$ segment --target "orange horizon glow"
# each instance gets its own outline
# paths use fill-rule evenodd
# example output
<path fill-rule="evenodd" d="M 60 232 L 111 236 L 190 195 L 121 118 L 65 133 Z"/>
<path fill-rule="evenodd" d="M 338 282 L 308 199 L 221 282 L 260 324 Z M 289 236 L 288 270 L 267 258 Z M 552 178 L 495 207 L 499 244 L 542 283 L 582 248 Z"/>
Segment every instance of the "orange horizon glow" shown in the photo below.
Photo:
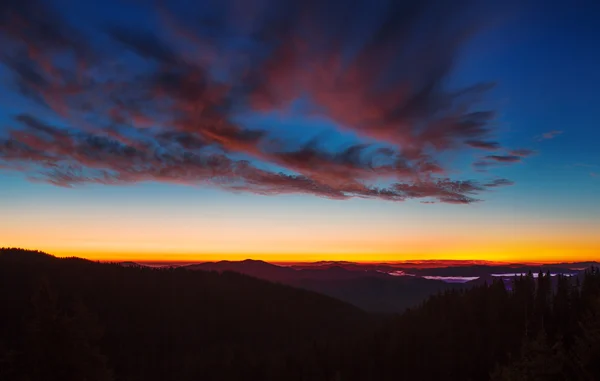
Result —
<path fill-rule="evenodd" d="M 530 230 L 527 235 L 480 232 L 476 234 L 459 234 L 456 228 L 438 232 L 436 238 L 428 237 L 422 232 L 410 231 L 404 235 L 380 229 L 351 230 L 347 227 L 321 232 L 310 230 L 298 234 L 280 229 L 278 235 L 257 234 L 255 229 L 246 231 L 240 228 L 230 232 L 232 238 L 219 233 L 196 235 L 182 228 L 144 229 L 128 228 L 118 224 L 78 228 L 64 224 L 54 229 L 35 229 L 35 236 L 23 229 L 0 229 L 0 247 L 15 247 L 43 251 L 59 257 L 75 256 L 92 260 L 108 261 L 163 262 L 196 262 L 255 259 L 275 263 L 290 263 L 326 261 L 343 261 L 364 263 L 438 261 L 480 261 L 510 263 L 547 263 L 596 261 L 600 259 L 600 243 L 591 226 L 568 234 L 547 233 L 547 238 Z"/>
<path fill-rule="evenodd" d="M 186 231 L 150 230 L 143 234 L 133 229 L 125 229 L 117 234 L 116 229 L 68 229 L 63 225 L 56 231 L 45 229 L 35 230 L 35 235 L 19 229 L 0 229 L 0 247 L 16 247 L 42 251 L 61 257 L 73 256 L 102 261 L 193 262 L 254 259 L 282 263 L 329 261 L 342 261 L 371 263 L 376 262 L 435 261 L 481 261 L 511 263 L 547 263 L 596 261 L 600 259 L 600 245 L 592 230 L 560 235 L 551 233 L 545 238 L 528 233 L 529 237 L 517 236 L 502 233 L 461 236 L 452 231 L 438 234 L 436 238 L 428 237 L 421 234 L 408 234 L 404 235 L 370 231 L 345 233 L 352 238 L 344 238 L 344 229 L 316 234 L 302 234 L 311 237 L 304 240 L 294 234 L 281 234 L 277 236 L 253 234 L 242 230 L 235 232 L 235 240 L 219 234 L 196 236 Z"/>
<path fill-rule="evenodd" d="M 130 188 L 131 195 L 118 203 L 98 202 L 98 196 L 83 190 L 69 190 L 69 200 L 41 203 L 32 197 L 21 202 L 8 205 L 4 210 L 9 218 L 0 218 L 0 247 L 16 247 L 41 251 L 61 257 L 73 256 L 101 261 L 162 262 L 166 263 L 256 259 L 274 263 L 341 261 L 367 263 L 433 261 L 481 261 L 511 263 L 547 263 L 600 261 L 600 222 L 594 213 L 565 214 L 533 213 L 527 210 L 499 208 L 492 203 L 471 207 L 462 207 L 442 206 L 424 209 L 421 205 L 380 203 L 357 200 L 339 202 L 312 199 L 311 203 L 287 203 L 285 198 L 236 198 L 232 196 L 218 204 L 185 202 L 162 204 L 155 200 L 152 207 L 142 198 L 132 196 L 136 188 Z"/>
<path fill-rule="evenodd" d="M 318 262 L 350 262 L 366 264 L 383 263 L 400 266 L 409 264 L 421 267 L 426 267 L 431 265 L 444 267 L 464 265 L 509 265 L 513 264 L 536 265 L 559 263 L 594 262 L 600 260 L 600 257 L 594 249 L 576 256 L 572 255 L 562 255 L 546 251 L 546 255 L 537 255 L 489 253 L 485 254 L 465 253 L 441 253 L 433 256 L 427 255 L 387 253 L 368 254 L 362 253 L 272 253 L 225 253 L 221 252 L 215 253 L 175 253 L 145 252 L 87 251 L 72 249 L 64 250 L 25 245 L 16 246 L 12 245 L 0 245 L 0 247 L 17 247 L 30 250 L 38 250 L 61 258 L 74 257 L 103 262 L 120 262 L 129 261 L 143 263 L 196 263 L 222 261 L 260 260 L 279 265 L 297 265 Z"/>

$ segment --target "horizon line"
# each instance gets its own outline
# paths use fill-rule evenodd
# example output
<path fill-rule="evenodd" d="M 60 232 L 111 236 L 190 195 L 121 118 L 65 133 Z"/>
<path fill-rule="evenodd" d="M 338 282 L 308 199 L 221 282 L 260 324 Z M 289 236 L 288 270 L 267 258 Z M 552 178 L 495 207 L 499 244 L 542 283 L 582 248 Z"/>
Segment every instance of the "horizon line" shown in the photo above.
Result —
<path fill-rule="evenodd" d="M 539 265 L 588 263 L 600 263 L 598 260 L 590 258 L 571 261 L 561 260 L 525 260 L 521 261 L 507 260 L 465 259 L 414 259 L 392 260 L 343 260 L 328 259 L 306 260 L 274 260 L 262 259 L 258 257 L 249 256 L 242 259 L 227 259 L 227 254 L 220 259 L 214 259 L 216 253 L 206 254 L 195 254 L 205 256 L 211 257 L 211 259 L 181 259 L 182 256 L 188 257 L 195 256 L 192 254 L 171 254 L 176 257 L 172 260 L 162 259 L 143 258 L 139 257 L 134 259 L 127 255 L 110 257 L 99 258 L 96 256 L 86 256 L 79 253 L 54 253 L 42 249 L 38 249 L 14 247 L 0 247 L 0 249 L 17 249 L 42 252 L 58 258 L 78 258 L 93 261 L 107 263 L 113 263 L 132 262 L 142 264 L 197 264 L 228 261 L 229 262 L 260 261 L 276 265 L 290 266 L 293 265 L 306 265 L 322 263 L 324 264 L 329 263 L 333 264 L 338 263 L 373 265 L 433 265 L 438 264 L 451 266 L 464 265 L 501 266 L 499 265 L 527 265 L 534 266 Z"/>

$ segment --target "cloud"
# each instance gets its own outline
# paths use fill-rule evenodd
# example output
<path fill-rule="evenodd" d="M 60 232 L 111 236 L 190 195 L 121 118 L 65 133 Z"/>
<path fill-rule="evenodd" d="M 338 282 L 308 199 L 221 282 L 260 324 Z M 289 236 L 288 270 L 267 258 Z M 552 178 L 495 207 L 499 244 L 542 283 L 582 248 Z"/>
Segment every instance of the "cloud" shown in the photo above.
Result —
<path fill-rule="evenodd" d="M 111 138 L 81 132 L 74 134 L 42 122 L 29 115 L 21 115 L 16 118 L 25 127 L 17 137 L 31 137 L 19 140 L 11 139 L 0 141 L 0 161 L 11 162 L 40 167 L 33 179 L 37 181 L 46 181 L 58 186 L 69 187 L 87 183 L 96 183 L 112 185 L 149 181 L 157 181 L 193 185 L 202 183 L 235 191 L 242 191 L 268 195 L 292 193 L 305 193 L 335 199 L 345 199 L 353 197 L 374 198 L 399 201 L 411 198 L 435 197 L 441 202 L 464 204 L 478 201 L 468 195 L 475 194 L 484 189 L 471 181 L 443 180 L 396 183 L 387 188 L 379 188 L 356 182 L 352 176 L 345 182 L 330 183 L 320 179 L 318 175 L 311 177 L 259 169 L 246 160 L 232 160 L 222 153 L 189 151 L 179 148 L 172 149 L 165 145 L 147 145 L 141 148 L 128 145 Z M 354 149 L 350 148 L 342 155 L 339 163 L 351 162 Z M 157 142 L 169 138 L 161 135 Z M 172 139 L 181 139 L 184 135 Z"/>
<path fill-rule="evenodd" d="M 111 37 L 141 56 L 146 58 L 155 60 L 163 64 L 177 64 L 179 59 L 174 51 L 166 44 L 160 40 L 157 36 L 150 32 L 116 26 L 109 29 L 108 32 Z"/>
<path fill-rule="evenodd" d="M 514 185 L 514 182 L 510 180 L 506 179 L 496 179 L 484 184 L 485 187 L 494 187 L 509 186 Z"/>
<path fill-rule="evenodd" d="M 519 162 L 522 160 L 522 156 L 514 155 L 489 155 L 484 158 L 494 161 L 504 163 L 512 163 Z"/>
<path fill-rule="evenodd" d="M 536 153 L 535 151 L 528 149 L 515 149 L 508 151 L 508 154 L 502 155 L 488 155 L 481 159 L 473 163 L 473 167 L 476 171 L 481 172 L 487 172 L 491 168 L 502 165 L 512 164 L 522 162 L 524 158 L 528 157 Z"/>
<path fill-rule="evenodd" d="M 553 130 L 548 132 L 547 132 L 540 135 L 536 137 L 536 141 L 537 139 L 538 141 L 552 139 L 564 133 L 563 131 L 559 130 Z"/>
<path fill-rule="evenodd" d="M 397 191 L 403 193 L 408 198 L 416 198 L 433 197 L 437 199 L 441 202 L 459 204 L 466 204 L 481 201 L 470 196 L 483 191 L 482 187 L 474 181 L 455 181 L 448 179 L 439 179 L 434 182 L 407 184 L 395 184 L 394 187 Z"/>
<path fill-rule="evenodd" d="M 316 3 L 300 11 L 283 12 L 284 18 L 271 25 L 263 25 L 259 33 L 261 44 L 273 45 L 273 53 L 262 67 L 250 74 L 251 82 L 257 84 L 249 90 L 254 107 L 264 111 L 284 107 L 306 93 L 316 104 L 318 111 L 337 121 L 346 128 L 363 136 L 388 141 L 411 149 L 416 156 L 429 145 L 441 151 L 455 146 L 466 139 L 475 140 L 485 137 L 489 132 L 488 122 L 494 118 L 494 112 L 487 110 L 470 111 L 469 106 L 491 88 L 492 84 L 477 84 L 468 88 L 450 91 L 442 87 L 441 83 L 450 69 L 456 50 L 463 42 L 474 21 L 463 17 L 460 7 L 441 5 L 429 6 L 422 2 L 395 2 L 382 12 L 371 30 L 362 37 L 366 38 L 352 59 L 344 59 L 344 51 L 353 41 L 348 37 L 361 17 L 359 13 L 347 15 L 347 7 L 341 7 L 332 12 L 333 2 Z M 446 15 L 428 33 L 420 34 L 419 28 L 442 15 Z M 288 10 L 297 7 L 302 2 L 291 1 Z M 417 49 L 424 40 L 428 42 Z M 465 23 L 459 26 L 459 19 Z"/>
<path fill-rule="evenodd" d="M 465 142 L 467 143 L 466 144 L 474 148 L 489 150 L 497 150 L 501 147 L 499 143 L 497 142 L 491 141 L 469 140 Z"/>
<path fill-rule="evenodd" d="M 36 106 L 17 111 L 6 138 L 0 138 L 0 167 L 25 169 L 32 179 L 66 187 L 92 183 L 111 185 L 149 181 L 220 187 L 233 191 L 270 195 L 300 193 L 335 199 L 358 197 L 398 201 L 427 198 L 427 202 L 467 204 L 479 201 L 490 185 L 448 177 L 456 172 L 441 156 L 447 153 L 502 150 L 501 144 L 492 140 L 496 111 L 482 108 L 480 103 L 495 86 L 490 81 L 452 90 L 444 85 L 458 51 L 484 20 L 471 8 L 477 5 L 414 1 L 383 3 L 367 23 L 362 8 L 370 5 L 368 1 L 352 6 L 332 1 L 265 1 L 264 7 L 247 6 L 244 12 L 237 11 L 240 2 L 226 1 L 215 4 L 214 12 L 161 8 L 156 28 L 142 27 L 133 19 L 128 25 L 112 24 L 89 39 L 46 3 L 38 0 L 13 1 L 0 7 L 0 36 L 6 44 L 1 57 L 11 76 L 12 91 L 21 93 Z M 287 112 L 300 99 L 304 99 L 303 116 L 329 121 L 335 126 L 328 134 L 313 136 L 301 130 L 302 139 L 291 138 L 292 131 L 280 131 L 268 124 L 252 127 L 240 122 L 240 116 Z M 490 155 L 473 166 L 492 169 L 495 164 L 519 162 L 533 152 L 523 148 L 506 155 Z"/>
<path fill-rule="evenodd" d="M 591 176 L 595 178 L 600 178 L 600 174 L 595 172 L 590 172 L 590 176 Z"/>
<path fill-rule="evenodd" d="M 510 151 L 510 155 L 515 156 L 523 157 L 527 157 L 535 154 L 536 153 L 534 150 L 528 149 L 516 149 Z"/>

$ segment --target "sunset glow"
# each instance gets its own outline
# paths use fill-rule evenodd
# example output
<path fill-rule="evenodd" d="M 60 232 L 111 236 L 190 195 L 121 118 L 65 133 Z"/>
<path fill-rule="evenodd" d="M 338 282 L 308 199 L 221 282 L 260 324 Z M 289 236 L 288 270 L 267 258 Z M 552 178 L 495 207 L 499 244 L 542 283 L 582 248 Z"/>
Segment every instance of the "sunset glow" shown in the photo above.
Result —
<path fill-rule="evenodd" d="M 513 262 L 587 261 L 596 259 L 600 238 L 593 216 L 583 214 L 569 221 L 542 216 L 536 218 L 523 212 L 494 210 L 494 202 L 470 207 L 455 214 L 461 206 L 431 207 L 411 202 L 390 205 L 371 201 L 317 201 L 304 205 L 295 197 L 268 198 L 257 196 L 220 195 L 222 204 L 201 203 L 193 205 L 198 189 L 184 187 L 178 190 L 177 201 L 169 201 L 150 209 L 145 208 L 145 196 L 154 197 L 145 187 L 119 190 L 126 201 L 102 201 L 102 197 L 110 197 L 101 189 L 58 189 L 37 185 L 58 196 L 68 193 L 68 198 L 43 206 L 22 195 L 22 202 L 4 207 L 14 218 L 0 220 L 0 241 L 3 245 L 43 250 L 59 256 L 80 256 L 96 260 L 167 261 L 189 261 L 240 260 L 250 258 L 278 262 L 340 260 L 364 262 L 439 259 L 506 261 Z M 496 216 L 492 222 L 487 217 L 491 212 Z M 142 196 L 136 200 L 134 193 Z"/>
<path fill-rule="evenodd" d="M 200 23 L 179 2 L 162 7 L 113 4 L 112 0 L 95 11 L 77 3 L 45 10 L 53 17 L 42 17 L 36 6 L 15 8 L 0 27 L 3 54 L 0 68 L 0 246 L 42 250 L 60 256 L 76 256 L 105 261 L 199 261 L 252 258 L 278 262 L 337 260 L 368 262 L 439 259 L 524 262 L 583 261 L 600 259 L 600 133 L 595 105 L 599 82 L 595 62 L 586 55 L 595 50 L 595 40 L 582 38 L 583 26 L 559 12 L 540 13 L 524 5 L 515 9 L 484 2 L 468 10 L 441 2 L 408 11 L 391 1 L 360 10 L 305 8 L 302 2 L 274 2 L 267 7 L 248 7 L 246 14 L 227 2 L 198 10 L 212 22 Z"/>
<path fill-rule="evenodd" d="M 600 1 L 396 0 L 0 0 L 0 327 L 0 381 L 195 381 L 202 380 L 419 381 L 600 380 L 600 51 Z"/>

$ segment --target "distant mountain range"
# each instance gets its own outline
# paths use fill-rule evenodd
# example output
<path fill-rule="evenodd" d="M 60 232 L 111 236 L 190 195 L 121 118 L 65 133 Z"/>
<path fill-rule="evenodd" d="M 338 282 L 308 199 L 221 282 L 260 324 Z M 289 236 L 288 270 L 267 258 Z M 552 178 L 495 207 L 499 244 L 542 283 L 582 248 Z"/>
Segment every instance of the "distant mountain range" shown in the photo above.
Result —
<path fill-rule="evenodd" d="M 251 373 L 268 369 L 274 380 L 292 380 L 296 372 L 277 366 L 293 358 L 304 368 L 324 356 L 314 348 L 321 342 L 345 348 L 349 335 L 373 330 L 375 319 L 356 307 L 324 295 L 262 280 L 232 272 L 219 273 L 178 269 L 152 269 L 129 262 L 124 264 L 100 263 L 77 258 L 57 258 L 41 252 L 0 248 L 0 304 L 3 308 L 0 317 L 0 380 L 74 380 L 107 381 L 114 377 L 101 377 L 109 366 L 115 370 L 116 380 L 265 380 L 264 373 Z M 74 376 L 64 376 L 73 369 L 85 369 L 86 374 L 78 373 Z M 41 377 L 21 376 L 42 368 Z M 32 357 L 31 353 L 40 353 L 41 357 Z"/>
<path fill-rule="evenodd" d="M 485 282 L 491 283 L 495 277 L 505 278 L 509 284 L 511 278 L 516 274 L 539 271 L 574 275 L 586 268 L 599 263 L 593 262 L 565 263 L 545 265 L 497 264 L 492 262 L 454 261 L 431 261 L 395 264 L 391 263 L 383 263 L 325 262 L 327 261 L 288 265 L 274 264 L 258 260 L 210 262 L 177 266 L 190 270 L 214 271 L 218 272 L 231 271 L 270 281 L 318 292 L 342 300 L 368 311 L 381 313 L 400 312 L 417 305 L 433 294 L 449 289 L 466 288 Z M 138 264 L 124 261 L 123 265 L 132 266 Z"/>
<path fill-rule="evenodd" d="M 454 284 L 426 278 L 432 272 L 400 276 L 350 263 L 322 264 L 312 267 L 280 266 L 260 261 L 218 262 L 155 269 L 132 262 L 103 263 L 77 258 L 57 258 L 41 252 L 0 248 L 0 305 L 4 307 L 0 319 L 0 380 L 141 380 L 148 381 L 181 380 L 268 381 L 291 380 L 331 381 L 398 380 L 514 380 L 525 374 L 532 380 L 583 380 L 600 380 L 598 333 L 600 310 L 600 270 L 588 270 L 577 283 L 566 277 L 528 277 L 514 281 L 514 290 L 508 291 L 497 282 L 482 284 L 498 277 L 498 267 L 473 265 L 464 267 L 485 275 L 465 284 Z M 431 298 L 403 314 L 385 315 L 362 311 L 394 312 L 415 304 L 444 287 L 448 291 Z M 572 264 L 541 268 L 573 271 Z M 529 271 L 527 266 L 509 267 L 513 273 Z M 469 290 L 449 290 L 464 287 Z"/>
<path fill-rule="evenodd" d="M 232 271 L 271 281 L 318 292 L 352 304 L 368 311 L 385 313 L 402 311 L 409 307 L 416 305 L 430 295 L 445 289 L 464 286 L 416 277 L 404 276 L 395 276 L 388 273 L 376 270 L 355 268 L 351 265 L 346 268 L 342 265 L 328 267 L 300 268 L 280 266 L 261 261 L 247 260 L 238 262 L 222 261 L 183 266 L 190 270 L 219 271 Z"/>

